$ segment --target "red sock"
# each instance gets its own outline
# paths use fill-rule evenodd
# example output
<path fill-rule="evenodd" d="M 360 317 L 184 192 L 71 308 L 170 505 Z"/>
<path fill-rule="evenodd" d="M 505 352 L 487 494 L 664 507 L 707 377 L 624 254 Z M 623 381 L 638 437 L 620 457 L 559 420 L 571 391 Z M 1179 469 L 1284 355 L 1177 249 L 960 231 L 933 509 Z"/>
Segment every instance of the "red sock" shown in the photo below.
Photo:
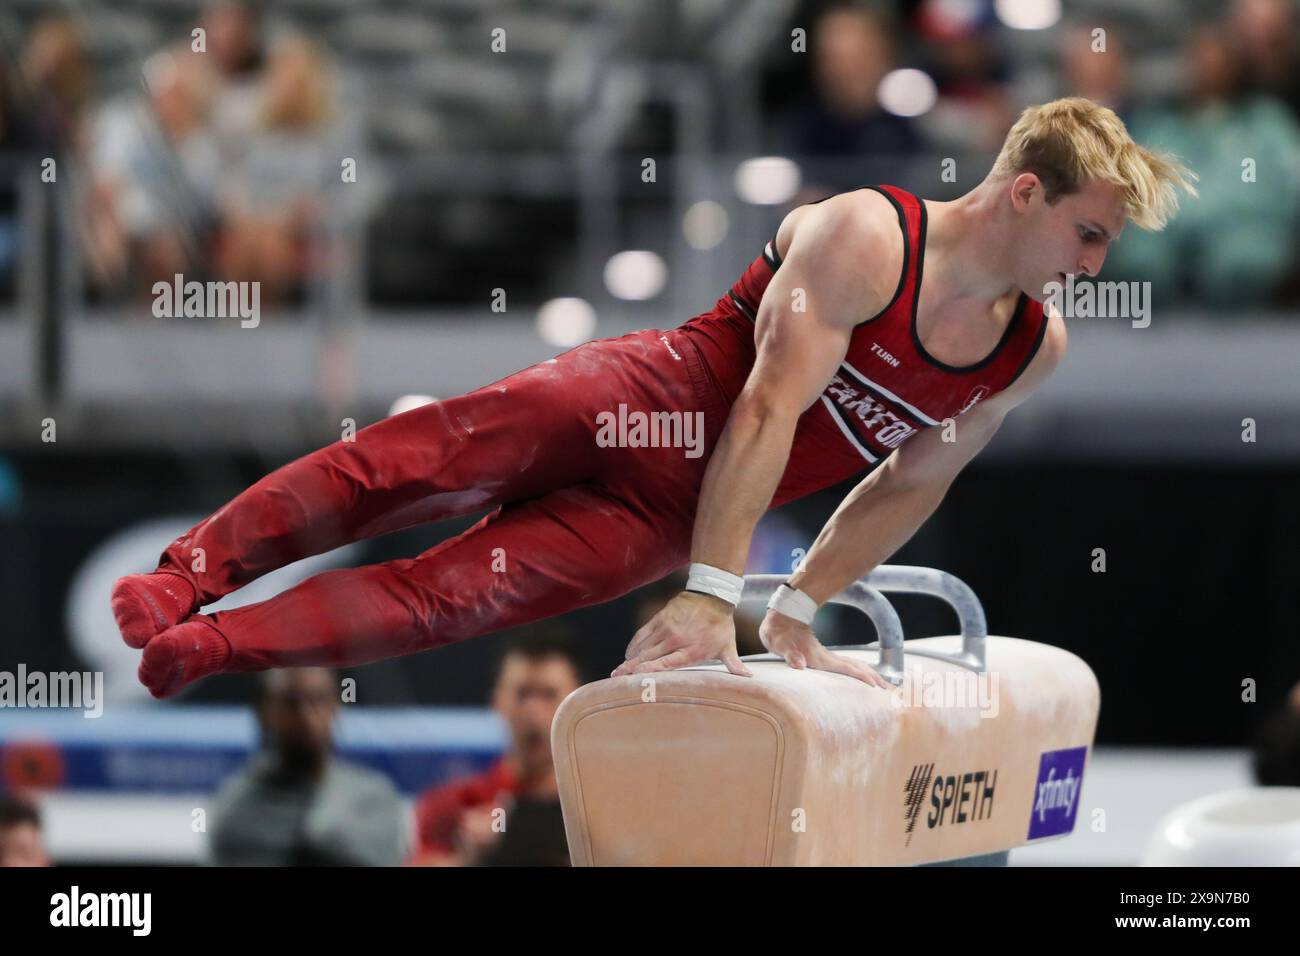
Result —
<path fill-rule="evenodd" d="M 223 671 L 232 654 L 229 642 L 205 615 L 195 615 L 184 622 L 157 635 L 145 646 L 138 672 L 139 681 L 157 698 L 170 697 L 195 681 Z"/>
<path fill-rule="evenodd" d="M 117 581 L 111 594 L 111 607 L 124 641 L 130 647 L 141 648 L 157 635 L 184 620 L 197 610 L 195 589 L 187 580 L 177 574 L 168 571 L 125 576 Z"/>

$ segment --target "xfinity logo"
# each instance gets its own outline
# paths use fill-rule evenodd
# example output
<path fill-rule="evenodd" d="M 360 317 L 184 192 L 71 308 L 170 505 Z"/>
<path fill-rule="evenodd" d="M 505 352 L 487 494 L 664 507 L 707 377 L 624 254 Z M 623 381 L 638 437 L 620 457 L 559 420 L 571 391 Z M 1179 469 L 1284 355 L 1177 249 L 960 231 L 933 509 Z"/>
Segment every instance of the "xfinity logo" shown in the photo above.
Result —
<path fill-rule="evenodd" d="M 1040 822 L 1045 822 L 1047 812 L 1051 810 L 1062 809 L 1068 814 L 1074 814 L 1074 805 L 1082 779 L 1073 776 L 1072 768 L 1068 768 L 1062 779 L 1055 779 L 1055 767 L 1048 769 L 1047 779 L 1037 784 L 1037 794 L 1034 811 Z"/>
<path fill-rule="evenodd" d="M 881 348 L 877 343 L 873 342 L 870 351 L 876 355 L 892 367 L 898 367 L 901 361 L 887 351 Z"/>
<path fill-rule="evenodd" d="M 1028 836 L 1030 840 L 1071 832 L 1076 819 L 1088 747 L 1081 746 L 1042 753 L 1034 787 L 1032 808 L 1029 821 Z"/>

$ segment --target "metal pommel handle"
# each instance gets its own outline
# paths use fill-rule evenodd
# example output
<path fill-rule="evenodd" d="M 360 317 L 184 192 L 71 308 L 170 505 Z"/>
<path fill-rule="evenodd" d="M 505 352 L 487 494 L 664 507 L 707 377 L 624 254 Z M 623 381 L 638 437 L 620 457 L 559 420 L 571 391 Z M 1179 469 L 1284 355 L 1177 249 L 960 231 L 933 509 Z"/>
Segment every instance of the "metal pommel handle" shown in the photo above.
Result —
<path fill-rule="evenodd" d="M 852 607 L 867 615 L 875 626 L 879 641 L 881 656 L 877 671 L 894 685 L 901 683 L 903 676 L 903 632 L 901 622 L 895 609 L 880 591 L 865 578 L 852 584 L 827 602 Z M 787 580 L 788 574 L 757 574 L 745 576 L 741 603 L 764 602 Z M 743 660 L 780 659 L 777 654 L 748 655 Z"/>
<path fill-rule="evenodd" d="M 966 584 L 954 575 L 935 569 L 916 566 L 892 565 L 880 565 L 859 582 L 886 592 L 923 594 L 939 598 L 949 604 L 957 614 L 962 640 L 962 650 L 957 656 L 928 652 L 924 655 L 953 662 L 983 672 L 986 668 L 986 651 L 987 623 L 983 607 L 974 591 Z"/>
<path fill-rule="evenodd" d="M 913 654 L 946 661 L 980 672 L 986 669 L 987 622 L 979 599 L 968 585 L 949 573 L 919 566 L 881 565 L 831 598 L 826 602 L 855 608 L 868 616 L 875 627 L 879 639 L 876 643 L 833 647 L 829 650 L 880 648 L 880 660 L 876 670 L 895 686 L 903 682 L 904 638 L 901 622 L 896 610 L 882 592 L 925 594 L 942 599 L 952 607 L 958 618 L 963 647 L 958 654 L 950 654 L 928 649 L 912 649 Z M 755 574 L 745 576 L 741 603 L 766 602 L 789 577 L 784 574 Z M 777 654 L 746 655 L 742 660 L 782 660 Z"/>
<path fill-rule="evenodd" d="M 949 604 L 957 615 L 963 647 L 958 655 L 916 649 L 915 654 L 948 661 L 981 672 L 985 670 L 987 623 L 982 605 L 972 589 L 954 575 L 935 569 L 916 566 L 881 565 L 831 598 L 827 602 L 856 608 L 868 616 L 876 628 L 881 655 L 879 672 L 896 685 L 901 681 L 903 670 L 903 630 L 897 613 L 882 592 L 923 594 L 939 598 Z M 766 601 L 789 576 L 777 574 L 746 575 L 742 602 Z M 867 648 L 877 644 L 853 646 Z"/>

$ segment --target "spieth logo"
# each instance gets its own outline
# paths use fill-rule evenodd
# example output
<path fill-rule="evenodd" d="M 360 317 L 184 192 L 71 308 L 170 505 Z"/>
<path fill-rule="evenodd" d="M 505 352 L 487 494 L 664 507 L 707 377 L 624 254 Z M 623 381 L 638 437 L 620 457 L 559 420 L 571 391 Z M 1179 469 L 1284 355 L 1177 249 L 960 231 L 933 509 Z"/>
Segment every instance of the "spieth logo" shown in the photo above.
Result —
<path fill-rule="evenodd" d="M 896 448 L 913 435 L 918 430 L 896 416 L 872 396 L 847 382 L 835 374 L 825 393 L 836 400 L 840 407 L 855 414 L 868 437 L 888 448 Z"/>
<path fill-rule="evenodd" d="M 988 395 L 990 390 L 987 386 L 977 386 L 971 393 L 966 402 L 958 414 L 962 414 L 979 402 L 983 398 Z"/>
<path fill-rule="evenodd" d="M 904 795 L 907 844 L 909 846 L 927 790 L 929 794 L 930 809 L 926 817 L 927 828 L 932 829 L 945 825 L 957 825 L 988 818 L 992 816 L 997 770 L 984 770 L 951 775 L 934 775 L 934 763 L 915 766 L 904 787 Z"/>

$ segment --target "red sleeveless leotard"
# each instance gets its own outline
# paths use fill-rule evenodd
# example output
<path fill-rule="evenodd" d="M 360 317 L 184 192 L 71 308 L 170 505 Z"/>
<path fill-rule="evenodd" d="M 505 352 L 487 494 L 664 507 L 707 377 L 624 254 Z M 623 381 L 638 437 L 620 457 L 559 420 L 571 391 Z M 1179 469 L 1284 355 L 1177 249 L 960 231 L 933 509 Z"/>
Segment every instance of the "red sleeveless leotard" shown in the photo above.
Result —
<path fill-rule="evenodd" d="M 892 300 L 881 312 L 859 324 L 853 331 L 846 356 L 821 396 L 800 418 L 789 463 L 773 503 L 778 505 L 849 477 L 881 461 L 920 430 L 954 418 L 983 399 L 1008 387 L 1025 370 L 1040 346 L 1048 323 L 1041 305 L 1022 293 L 1003 337 L 991 353 L 976 364 L 957 367 L 940 362 L 925 351 L 916 330 L 916 305 L 923 271 L 927 223 L 924 202 L 897 186 L 866 186 L 883 194 L 896 210 L 905 245 L 902 272 Z M 754 322 L 763 294 L 781 262 L 774 237 L 712 310 L 693 318 L 679 328 L 697 347 L 711 379 L 730 406 L 742 388 L 755 361 Z"/>

